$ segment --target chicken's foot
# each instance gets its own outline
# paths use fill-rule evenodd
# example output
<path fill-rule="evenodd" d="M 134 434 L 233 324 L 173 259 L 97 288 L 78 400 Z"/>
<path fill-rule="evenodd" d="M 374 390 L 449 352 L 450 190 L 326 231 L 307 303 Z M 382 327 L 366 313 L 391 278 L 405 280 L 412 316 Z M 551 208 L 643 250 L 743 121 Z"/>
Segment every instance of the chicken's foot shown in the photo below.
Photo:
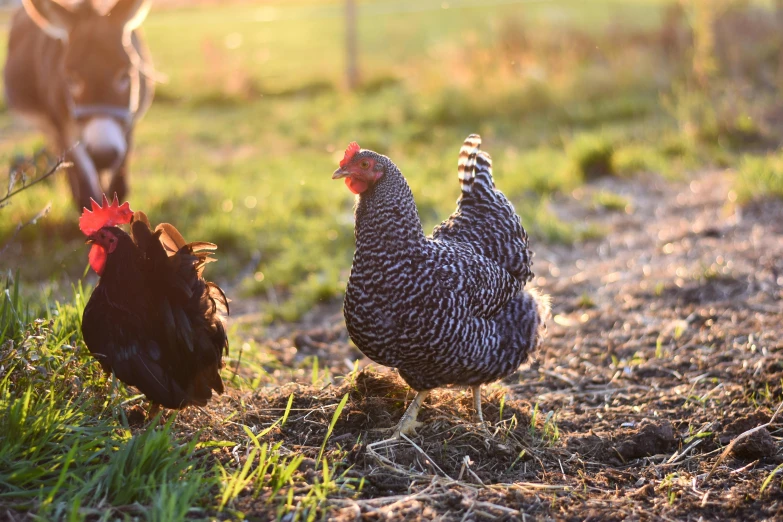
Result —
<path fill-rule="evenodd" d="M 155 403 L 156 402 L 151 402 L 150 407 L 147 414 L 148 420 L 152 420 L 161 412 L 162 408 L 161 404 Z"/>
<path fill-rule="evenodd" d="M 422 390 L 424 391 L 419 391 L 403 415 L 394 432 L 393 439 L 400 439 L 402 434 L 410 436 L 416 435 L 416 429 L 424 424 L 417 421 L 417 415 L 424 401 L 429 394 L 431 390 Z"/>
<path fill-rule="evenodd" d="M 161 404 L 153 402 L 151 402 L 149 409 L 147 413 L 147 421 L 145 427 L 145 429 L 153 428 L 160 425 L 165 424 L 164 416 L 164 412 Z"/>

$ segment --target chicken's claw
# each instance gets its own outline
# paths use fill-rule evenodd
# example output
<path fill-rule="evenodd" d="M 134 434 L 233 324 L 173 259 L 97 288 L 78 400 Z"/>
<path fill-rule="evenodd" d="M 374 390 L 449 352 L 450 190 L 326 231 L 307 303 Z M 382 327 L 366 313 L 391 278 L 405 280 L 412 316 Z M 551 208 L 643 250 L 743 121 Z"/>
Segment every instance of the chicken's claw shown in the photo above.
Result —
<path fill-rule="evenodd" d="M 419 391 L 401 418 L 399 423 L 395 429 L 393 437 L 395 439 L 400 439 L 401 435 L 412 436 L 416 436 L 416 429 L 424 424 L 417 421 L 418 413 L 424 401 L 429 394 L 431 390 L 423 390 Z"/>
<path fill-rule="evenodd" d="M 411 436 L 417 436 L 416 429 L 424 425 L 424 423 L 418 421 L 405 415 L 404 415 L 399 423 L 395 429 L 393 437 L 395 439 L 401 439 L 402 435 Z"/>

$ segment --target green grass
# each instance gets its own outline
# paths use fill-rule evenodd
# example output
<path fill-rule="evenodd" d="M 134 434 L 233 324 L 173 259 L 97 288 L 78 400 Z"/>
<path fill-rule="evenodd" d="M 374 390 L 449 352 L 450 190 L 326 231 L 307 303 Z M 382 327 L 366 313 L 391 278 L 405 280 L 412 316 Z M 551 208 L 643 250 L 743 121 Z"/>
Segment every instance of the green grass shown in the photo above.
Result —
<path fill-rule="evenodd" d="M 614 155 L 615 151 L 614 144 L 603 136 L 592 134 L 578 136 L 567 145 L 566 151 L 569 163 L 568 167 L 573 175 L 585 181 L 590 181 L 605 176 L 615 175 Z"/>
<path fill-rule="evenodd" d="M 288 417 L 291 401 L 282 417 L 257 434 L 244 425 L 244 434 L 230 441 L 214 440 L 208 434 L 193 432 L 173 415 L 160 427 L 155 419 L 146 429 L 130 428 L 125 415 L 128 402 L 134 400 L 121 385 L 105 377 L 84 346 L 79 329 L 84 305 L 84 289 L 76 288 L 70 301 L 41 307 L 34 313 L 27 312 L 16 283 L 4 281 L 3 303 L 0 307 L 0 432 L 0 506 L 17 513 L 29 512 L 45 520 L 125 519 L 172 521 L 193 517 L 203 518 L 221 512 L 233 517 L 236 497 L 259 500 L 269 516 L 293 513 L 295 521 L 319 514 L 328 494 L 353 492 L 355 485 L 337 470 L 331 451 L 323 453 L 332 428 L 323 440 L 320 478 L 307 484 L 307 494 L 292 506 L 293 490 L 301 491 L 304 479 L 299 469 L 303 456 L 292 455 L 281 443 L 269 441 L 267 434 Z M 239 459 L 221 450 L 227 447 L 241 449 L 244 457 Z M 335 410 L 332 427 L 341 413 L 345 400 Z"/>
<path fill-rule="evenodd" d="M 778 153 L 760 157 L 748 156 L 744 158 L 738 170 L 734 186 L 738 201 L 743 204 L 755 199 L 762 199 L 766 197 L 783 198 L 783 156 Z"/>
<path fill-rule="evenodd" d="M 195 441 L 179 441 L 173 436 L 170 422 L 160 430 L 147 430 L 133 437 L 118 415 L 120 403 L 126 398 L 122 390 L 106 380 L 86 354 L 80 334 L 80 322 L 84 304 L 83 289 L 76 289 L 71 303 L 53 305 L 46 313 L 46 318 L 29 322 L 34 315 L 25 312 L 17 291 L 5 294 L 4 306 L 16 310 L 15 314 L 3 315 L 0 362 L 4 369 L 0 388 L 0 503 L 16 511 L 31 511 L 44 518 L 80 519 L 95 512 L 109 514 L 116 508 L 118 514 L 138 510 L 150 520 L 176 520 L 210 490 L 215 481 L 208 482 L 208 468 L 198 462 Z"/>
<path fill-rule="evenodd" d="M 590 158 L 573 158 L 574 143 L 610 139 L 618 158 L 626 147 L 652 151 L 661 132 L 676 124 L 660 106 L 657 86 L 648 82 L 650 75 L 668 67 L 656 50 L 633 71 L 624 65 L 633 54 L 614 47 L 599 30 L 623 17 L 634 31 L 655 31 L 662 2 L 640 1 L 628 4 L 605 0 L 588 7 L 576 1 L 442 8 L 439 1 L 399 5 L 403 12 L 376 14 L 386 4 L 362 3 L 358 28 L 363 85 L 354 93 L 343 89 L 341 2 L 215 6 L 154 11 L 143 27 L 158 70 L 168 77 L 147 117 L 138 125 L 132 167 L 131 208 L 144 210 L 153 222 L 172 221 L 188 239 L 218 243 L 218 261 L 206 273 L 231 289 L 233 298 L 257 296 L 275 305 L 262 307 L 267 319 L 294 320 L 317 303 L 340 299 L 347 278 L 353 249 L 352 194 L 329 177 L 349 140 L 387 154 L 401 167 L 412 187 L 426 231 L 451 213 L 459 192 L 455 161 L 463 138 L 478 131 L 494 160 L 498 186 L 512 199 L 535 241 L 571 242 L 597 235 L 594 226 L 561 222 L 548 204 L 551 193 L 567 193 L 582 183 Z M 19 196 L 3 212 L 0 241 L 51 200 L 52 211 L 38 226 L 24 229 L 3 260 L 20 270 L 23 280 L 46 282 L 55 295 L 63 295 L 85 270 L 86 254 L 62 177 Z M 0 115 L 0 157 L 30 153 L 43 143 L 37 133 L 20 131 L 8 115 Z M 605 55 L 576 55 L 557 48 L 554 32 L 573 42 L 592 37 Z M 631 174 L 653 163 L 625 161 L 623 174 Z M 521 34 L 530 48 L 517 44 Z M 543 78 L 535 71 L 548 67 Z M 530 64 L 521 70 L 516 60 Z"/>
<path fill-rule="evenodd" d="M 624 211 L 630 211 L 631 205 L 629 199 L 623 196 L 607 190 L 601 190 L 593 194 L 593 206 L 604 210 L 617 212 Z"/>

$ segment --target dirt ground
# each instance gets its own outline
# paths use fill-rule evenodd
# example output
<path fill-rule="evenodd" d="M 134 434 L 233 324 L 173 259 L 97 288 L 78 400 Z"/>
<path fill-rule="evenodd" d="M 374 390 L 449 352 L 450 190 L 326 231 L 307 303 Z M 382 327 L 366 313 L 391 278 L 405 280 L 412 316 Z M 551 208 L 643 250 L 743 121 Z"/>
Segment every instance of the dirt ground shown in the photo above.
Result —
<path fill-rule="evenodd" d="M 210 437 L 242 438 L 240 423 L 264 429 L 281 415 L 292 392 L 296 395 L 289 422 L 268 434 L 291 451 L 306 454 L 305 467 L 313 466 L 335 408 L 346 392 L 350 398 L 326 447 L 331 457 L 344 461 L 347 476 L 366 478 L 360 495 L 345 499 L 336 491 L 325 515 L 340 520 L 650 520 L 783 519 L 783 475 L 774 477 L 762 493 L 763 483 L 783 460 L 782 418 L 744 438 L 722 459 L 723 449 L 741 433 L 768 422 L 783 397 L 783 203 L 768 201 L 740 209 L 733 203 L 728 174 L 709 171 L 690 183 L 672 183 L 653 177 L 632 180 L 602 179 L 555 205 L 563 218 L 599 224 L 606 230 L 605 238 L 573 247 L 534 245 L 536 284 L 552 297 L 553 315 L 543 349 L 515 375 L 484 389 L 484 414 L 489 423 L 489 434 L 472 421 L 471 397 L 465 390 L 440 390 L 427 400 L 419 418 L 427 424 L 409 441 L 375 444 L 389 434 L 372 430 L 394 426 L 412 395 L 395 373 L 373 366 L 323 389 L 295 383 L 251 393 L 236 392 L 202 411 L 183 412 L 184 425 L 210 428 Z M 337 375 L 349 373 L 351 360 L 361 356 L 348 342 L 339 308 L 322 311 L 296 332 L 270 331 L 261 343 L 286 365 L 314 354 Z M 627 210 L 611 212 L 594 206 L 592 195 L 608 189 L 629 199 Z M 238 506 L 250 518 L 267 519 L 270 507 L 259 501 L 240 502 Z M 221 421 L 234 409 L 240 413 L 229 422 Z"/>

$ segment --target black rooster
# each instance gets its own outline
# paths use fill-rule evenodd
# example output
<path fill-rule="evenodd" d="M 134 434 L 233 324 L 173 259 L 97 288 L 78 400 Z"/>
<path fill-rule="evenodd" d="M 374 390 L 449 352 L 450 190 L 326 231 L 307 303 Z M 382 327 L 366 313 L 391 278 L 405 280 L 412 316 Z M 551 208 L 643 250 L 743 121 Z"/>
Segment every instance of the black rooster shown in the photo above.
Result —
<path fill-rule="evenodd" d="M 132 212 L 127 202 L 120 207 L 116 195 L 111 206 L 104 194 L 102 207 L 93 200 L 92 211 L 85 208 L 80 220 L 80 227 L 91 247 L 88 261 L 100 280 L 84 310 L 82 328 L 85 343 L 106 372 L 114 372 L 119 380 L 140 390 L 152 403 L 177 410 L 193 404 L 203 406 L 211 399 L 213 390 L 221 395 L 225 387 L 219 373 L 228 350 L 225 322 L 228 314 L 228 300 L 220 288 L 202 277 L 204 266 L 214 260 L 209 254 L 217 248 L 214 244 L 201 242 L 187 244 L 181 234 L 170 224 L 160 224 L 152 231 L 145 213 Z M 131 236 L 116 225 L 130 223 Z"/>

